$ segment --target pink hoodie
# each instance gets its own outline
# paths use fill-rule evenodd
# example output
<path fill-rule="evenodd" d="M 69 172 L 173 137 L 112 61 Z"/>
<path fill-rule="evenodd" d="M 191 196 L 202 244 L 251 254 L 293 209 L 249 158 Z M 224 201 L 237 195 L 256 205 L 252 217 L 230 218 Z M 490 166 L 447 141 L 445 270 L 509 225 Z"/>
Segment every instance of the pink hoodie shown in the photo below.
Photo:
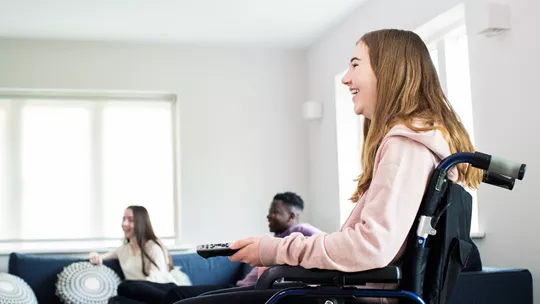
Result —
<path fill-rule="evenodd" d="M 450 155 L 449 146 L 440 131 L 415 132 L 403 125 L 396 125 L 384 138 L 376 154 L 374 176 L 367 192 L 361 196 L 355 207 L 338 233 L 319 233 L 307 238 L 296 232 L 285 238 L 263 237 L 260 244 L 260 252 L 261 262 L 266 266 L 287 264 L 294 266 L 299 265 L 305 268 L 315 268 L 348 272 L 356 272 L 398 264 L 404 248 L 406 237 L 412 225 L 420 205 L 431 172 L 442 159 Z M 450 179 L 455 179 L 455 170 L 452 175 Z"/>

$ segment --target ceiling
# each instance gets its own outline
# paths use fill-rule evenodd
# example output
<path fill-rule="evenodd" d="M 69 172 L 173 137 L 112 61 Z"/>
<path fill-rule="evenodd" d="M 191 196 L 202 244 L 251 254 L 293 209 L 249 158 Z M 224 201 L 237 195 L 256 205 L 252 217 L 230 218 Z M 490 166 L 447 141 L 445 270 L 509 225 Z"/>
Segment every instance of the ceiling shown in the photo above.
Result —
<path fill-rule="evenodd" d="M 367 0 L 0 0 L 0 37 L 52 39 L 160 42 L 194 44 L 267 46 L 288 47 L 307 47 Z"/>

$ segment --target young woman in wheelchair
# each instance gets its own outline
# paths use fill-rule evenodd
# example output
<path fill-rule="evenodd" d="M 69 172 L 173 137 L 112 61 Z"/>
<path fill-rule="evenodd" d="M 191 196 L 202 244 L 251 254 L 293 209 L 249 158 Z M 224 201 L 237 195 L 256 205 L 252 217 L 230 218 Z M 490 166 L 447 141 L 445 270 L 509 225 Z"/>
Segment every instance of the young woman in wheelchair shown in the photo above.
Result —
<path fill-rule="evenodd" d="M 362 154 L 362 172 L 357 180 L 357 187 L 351 198 L 356 205 L 339 231 L 332 233 L 320 233 L 308 238 L 296 233 L 284 238 L 257 236 L 236 241 L 231 247 L 239 250 L 229 259 L 247 263 L 253 266 L 289 265 L 347 272 L 356 272 L 400 264 L 408 234 L 413 224 L 431 173 L 442 159 L 456 152 L 475 152 L 467 132 L 443 91 L 426 45 L 417 34 L 410 31 L 390 29 L 368 32 L 357 42 L 349 62 L 349 69 L 341 81 L 350 89 L 354 114 L 364 116 L 364 138 Z M 178 303 L 264 303 L 276 290 L 270 291 L 246 290 L 237 292 L 203 296 Z M 461 163 L 450 172 L 450 179 L 473 190 L 482 182 L 482 171 Z M 378 286 L 366 287 L 393 288 L 398 286 Z M 300 303 L 300 299 L 294 298 L 291 302 Z"/>

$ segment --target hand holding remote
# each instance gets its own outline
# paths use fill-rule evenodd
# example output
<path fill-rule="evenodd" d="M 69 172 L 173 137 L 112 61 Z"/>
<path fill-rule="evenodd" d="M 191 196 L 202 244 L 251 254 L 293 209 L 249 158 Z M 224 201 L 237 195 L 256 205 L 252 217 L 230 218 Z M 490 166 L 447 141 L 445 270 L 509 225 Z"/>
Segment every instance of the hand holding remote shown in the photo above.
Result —
<path fill-rule="evenodd" d="M 250 265 L 255 267 L 258 266 L 263 266 L 261 260 L 259 251 L 261 236 L 257 236 L 244 239 L 237 241 L 230 245 L 230 248 L 239 251 L 233 255 L 228 258 L 234 262 L 242 262 Z"/>

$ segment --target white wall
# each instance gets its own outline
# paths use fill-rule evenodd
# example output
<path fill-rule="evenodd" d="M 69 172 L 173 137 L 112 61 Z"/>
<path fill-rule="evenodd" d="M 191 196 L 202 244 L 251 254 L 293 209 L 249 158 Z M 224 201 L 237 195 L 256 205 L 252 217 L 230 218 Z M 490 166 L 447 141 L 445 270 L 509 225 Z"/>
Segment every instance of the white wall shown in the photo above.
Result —
<path fill-rule="evenodd" d="M 504 267 L 521 267 L 530 269 L 537 281 L 540 271 L 540 247 L 536 242 L 539 225 L 537 218 L 540 211 L 534 189 L 540 182 L 540 177 L 536 170 L 539 164 L 540 146 L 538 139 L 538 113 L 540 108 L 538 87 L 540 64 L 538 54 L 540 50 L 540 2 L 536 0 L 511 0 L 512 31 L 502 36 L 490 39 L 476 34 L 481 11 L 477 8 L 484 0 L 466 0 L 466 18 L 469 34 L 472 96 L 473 100 L 475 136 L 478 150 L 524 162 L 529 165 L 529 171 L 524 181 L 517 184 L 515 190 L 511 192 L 484 185 L 479 192 L 480 211 L 480 225 L 486 233 L 486 237 L 478 242 L 485 265 Z M 413 30 L 460 3 L 456 0 L 433 1 L 429 0 L 372 0 L 356 11 L 338 27 L 330 32 L 308 51 L 309 98 L 323 102 L 325 106 L 325 117 L 319 124 L 310 127 L 310 157 L 313 223 L 328 231 L 339 229 L 339 216 L 335 114 L 333 77 L 346 68 L 356 42 L 364 32 L 375 29 L 394 27 Z M 535 298 L 540 298 L 540 285 L 536 285 Z"/>
<path fill-rule="evenodd" d="M 192 244 L 226 241 L 255 234 L 267 233 L 266 211 L 275 192 L 287 190 L 297 191 L 308 199 L 308 171 L 306 125 L 301 116 L 301 104 L 305 99 L 306 89 L 304 53 L 299 51 L 210 48 L 161 45 L 63 42 L 51 41 L 0 40 L 0 88 L 25 88 L 160 91 L 177 93 L 180 106 L 181 150 L 181 229 L 182 243 Z"/>

